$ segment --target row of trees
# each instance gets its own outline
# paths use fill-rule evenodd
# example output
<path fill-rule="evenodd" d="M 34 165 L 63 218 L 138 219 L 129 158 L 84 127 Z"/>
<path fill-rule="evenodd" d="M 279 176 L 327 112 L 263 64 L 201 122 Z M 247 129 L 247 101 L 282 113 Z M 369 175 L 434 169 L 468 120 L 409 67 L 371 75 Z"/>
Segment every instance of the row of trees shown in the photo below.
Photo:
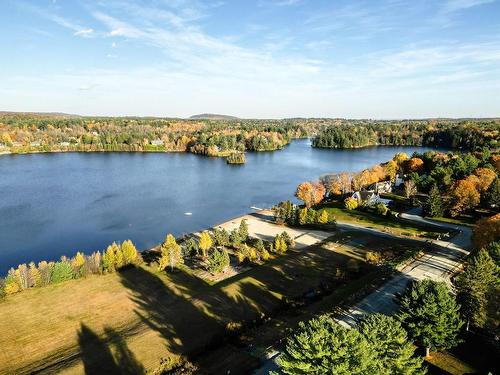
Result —
<path fill-rule="evenodd" d="M 73 279 L 81 278 L 93 274 L 111 273 L 129 265 L 135 265 L 141 263 L 141 257 L 134 245 L 129 239 L 120 244 L 114 243 L 103 252 L 98 251 L 88 255 L 78 252 L 73 258 L 61 257 L 60 261 L 55 262 L 40 261 L 37 266 L 34 262 L 27 264 L 22 264 L 15 268 L 10 269 L 5 279 L 0 280 L 0 295 L 6 294 L 7 295 L 16 293 L 30 288 L 41 287 L 51 284 L 54 284 Z"/>
<path fill-rule="evenodd" d="M 422 359 L 415 356 L 415 343 L 425 348 L 428 356 L 430 348 L 438 350 L 450 348 L 460 343 L 459 335 L 463 322 L 459 313 L 459 306 L 445 283 L 425 280 L 410 285 L 400 299 L 400 312 L 394 317 L 377 314 L 371 315 L 362 320 L 355 329 L 344 328 L 328 316 L 322 316 L 306 323 L 301 322 L 298 329 L 287 339 L 285 350 L 278 360 L 281 372 L 285 374 L 323 373 L 336 374 L 425 374 L 427 370 L 423 367 Z"/>
<path fill-rule="evenodd" d="M 250 238 L 248 225 L 245 219 L 240 221 L 239 227 L 229 232 L 223 228 L 214 228 L 211 233 L 207 231 L 202 232 L 197 242 L 193 237 L 186 240 L 180 246 L 173 235 L 168 234 L 160 247 L 160 256 L 158 260 L 158 270 L 162 271 L 169 267 L 170 270 L 181 267 L 184 263 L 185 258 L 189 257 L 203 264 L 207 271 L 213 274 L 217 274 L 225 271 L 230 263 L 229 249 L 237 259 L 239 263 L 249 262 L 254 263 L 268 260 L 271 253 L 279 254 L 283 254 L 290 248 L 294 246 L 294 241 L 286 232 L 276 235 L 273 242 L 266 244 L 260 239 Z"/>
<path fill-rule="evenodd" d="M 286 223 L 290 225 L 296 225 L 319 224 L 321 225 L 335 223 L 334 217 L 329 214 L 327 210 L 323 209 L 317 210 L 306 207 L 302 208 L 295 205 L 290 201 L 283 201 L 272 207 L 273 214 L 276 222 L 282 224 Z"/>

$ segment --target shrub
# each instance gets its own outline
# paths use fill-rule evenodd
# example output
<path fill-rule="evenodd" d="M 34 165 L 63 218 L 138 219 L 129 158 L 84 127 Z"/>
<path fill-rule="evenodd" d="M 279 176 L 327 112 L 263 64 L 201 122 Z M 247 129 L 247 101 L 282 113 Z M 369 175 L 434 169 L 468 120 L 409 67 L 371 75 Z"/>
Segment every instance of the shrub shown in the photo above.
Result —
<path fill-rule="evenodd" d="M 373 264 L 380 264 L 382 261 L 382 257 L 380 253 L 370 251 L 366 253 L 365 257 L 367 262 Z"/>
<path fill-rule="evenodd" d="M 275 237 L 274 244 L 274 251 L 282 254 L 286 252 L 288 248 L 288 246 L 285 240 L 282 235 L 278 235 Z"/>
<path fill-rule="evenodd" d="M 298 214 L 298 221 L 300 225 L 304 225 L 307 224 L 308 214 L 308 209 L 306 208 L 302 208 L 304 209 L 299 209 Z"/>
<path fill-rule="evenodd" d="M 51 278 L 51 283 L 57 283 L 73 279 L 74 277 L 73 269 L 71 265 L 68 261 L 64 260 L 60 260 L 62 261 L 55 263 L 52 273 Z"/>
<path fill-rule="evenodd" d="M 261 253 L 260 255 L 262 260 L 266 261 L 270 258 L 270 254 L 269 254 L 268 250 L 267 250 L 264 248 Z"/>
<path fill-rule="evenodd" d="M 22 290 L 15 276 L 15 269 L 11 268 L 8 273 L 7 277 L 5 279 L 4 284 L 4 291 L 6 295 L 9 295 L 14 294 L 21 291 Z"/>
<path fill-rule="evenodd" d="M 355 199 L 351 197 L 348 198 L 344 200 L 344 204 L 345 208 L 349 210 L 353 210 L 357 208 L 358 206 L 358 201 Z"/>
<path fill-rule="evenodd" d="M 387 206 L 385 204 L 381 203 L 377 203 L 375 206 L 376 213 L 379 215 L 384 216 L 386 215 L 389 210 Z"/>
<path fill-rule="evenodd" d="M 285 242 L 288 248 L 294 247 L 295 243 L 294 241 L 286 231 L 284 231 L 281 233 L 281 237 Z"/>
<path fill-rule="evenodd" d="M 327 211 L 325 210 L 321 210 L 319 215 L 318 218 L 318 223 L 321 224 L 327 224 L 329 221 L 329 216 Z"/>
<path fill-rule="evenodd" d="M 222 272 L 229 266 L 230 262 L 229 255 L 225 249 L 220 250 L 216 249 L 211 254 L 209 258 L 208 271 L 215 274 Z"/>

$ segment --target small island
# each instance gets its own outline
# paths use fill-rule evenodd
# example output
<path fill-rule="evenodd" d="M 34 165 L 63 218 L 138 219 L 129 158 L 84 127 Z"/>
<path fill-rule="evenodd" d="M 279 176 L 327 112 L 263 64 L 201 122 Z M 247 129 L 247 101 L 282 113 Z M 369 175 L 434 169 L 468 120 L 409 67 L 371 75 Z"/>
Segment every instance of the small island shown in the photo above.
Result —
<path fill-rule="evenodd" d="M 226 160 L 227 164 L 231 164 L 240 165 L 245 164 L 246 160 L 245 158 L 245 154 L 240 152 L 239 153 L 235 152 L 236 153 L 231 153 L 231 154 L 227 156 Z"/>

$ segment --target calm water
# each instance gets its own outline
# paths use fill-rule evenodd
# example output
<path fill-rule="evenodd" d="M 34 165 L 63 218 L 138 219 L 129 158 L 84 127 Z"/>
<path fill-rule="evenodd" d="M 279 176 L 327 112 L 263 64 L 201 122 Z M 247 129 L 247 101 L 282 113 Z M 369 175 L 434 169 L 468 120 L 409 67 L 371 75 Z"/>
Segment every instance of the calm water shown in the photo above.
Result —
<path fill-rule="evenodd" d="M 72 255 L 77 251 L 89 252 L 103 248 L 113 241 L 121 241 L 130 238 L 141 249 L 150 247 L 161 241 L 167 232 L 178 235 L 208 227 L 249 211 L 251 206 L 268 207 L 279 201 L 291 198 L 298 183 L 315 178 L 326 172 L 356 171 L 391 158 L 396 152 L 403 151 L 409 153 L 426 148 L 404 147 L 382 147 L 354 150 L 323 150 L 311 148 L 308 140 L 299 140 L 279 152 L 247 153 L 247 164 L 243 166 L 228 166 L 223 159 L 202 157 L 186 153 L 173 154 L 109 153 L 82 154 L 78 153 L 17 155 L 0 156 L 0 276 L 12 266 L 32 260 L 57 259 L 62 255 Z"/>

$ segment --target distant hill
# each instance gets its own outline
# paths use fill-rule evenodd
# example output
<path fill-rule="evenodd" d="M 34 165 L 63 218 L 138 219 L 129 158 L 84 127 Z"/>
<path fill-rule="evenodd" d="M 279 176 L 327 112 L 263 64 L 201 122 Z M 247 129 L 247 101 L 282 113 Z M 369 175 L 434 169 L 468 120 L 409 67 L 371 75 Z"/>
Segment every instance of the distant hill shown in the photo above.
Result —
<path fill-rule="evenodd" d="M 215 120 L 234 120 L 238 119 L 238 117 L 225 115 L 215 114 L 206 113 L 202 114 L 194 115 L 188 118 L 191 119 L 196 119 Z"/>

